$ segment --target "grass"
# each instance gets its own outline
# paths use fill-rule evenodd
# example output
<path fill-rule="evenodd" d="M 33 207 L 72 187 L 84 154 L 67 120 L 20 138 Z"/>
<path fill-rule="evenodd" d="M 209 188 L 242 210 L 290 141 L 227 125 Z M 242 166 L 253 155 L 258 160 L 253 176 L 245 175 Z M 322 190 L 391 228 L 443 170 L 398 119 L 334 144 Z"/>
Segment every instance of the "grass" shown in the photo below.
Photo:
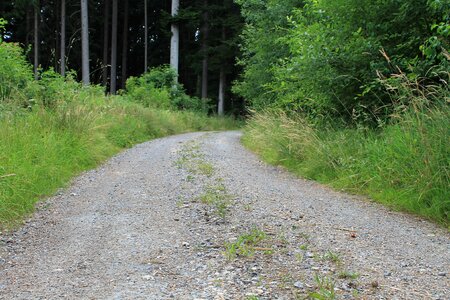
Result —
<path fill-rule="evenodd" d="M 9 228 L 17 224 L 28 214 L 33 212 L 35 203 L 44 197 L 51 195 L 58 189 L 67 185 L 73 177 L 85 170 L 93 168 L 124 148 L 155 138 L 192 131 L 220 130 L 234 128 L 236 124 L 233 120 L 225 118 L 210 118 L 200 113 L 185 111 L 174 111 L 145 108 L 139 104 L 126 102 L 120 97 L 105 98 L 99 89 L 91 88 L 73 92 L 73 97 L 76 101 L 68 102 L 62 101 L 52 109 L 37 106 L 31 111 L 14 113 L 0 112 L 0 228 Z M 205 174 L 211 173 L 211 166 L 205 165 L 202 169 Z"/>
<path fill-rule="evenodd" d="M 334 290 L 335 284 L 331 278 L 325 276 L 315 275 L 316 287 L 316 291 L 311 293 L 308 295 L 308 299 L 325 300 L 331 300 L 336 299 L 336 295 Z"/>
<path fill-rule="evenodd" d="M 450 224 L 450 108 L 445 106 L 419 111 L 405 112 L 397 121 L 378 130 L 322 128 L 314 127 L 298 116 L 290 116 L 280 112 L 256 113 L 248 122 L 242 139 L 245 146 L 259 154 L 269 163 L 282 165 L 300 176 L 328 184 L 335 188 L 352 193 L 366 195 L 392 208 L 409 212 L 423 216 L 446 226 Z"/>
<path fill-rule="evenodd" d="M 225 243 L 225 256 L 230 260 L 235 258 L 239 256 L 246 257 L 253 256 L 261 242 L 267 238 L 267 234 L 263 231 L 259 229 L 255 228 L 250 231 L 250 232 L 243 234 L 237 238 L 236 242 L 230 243 Z"/>
<path fill-rule="evenodd" d="M 229 207 L 231 204 L 231 195 L 228 194 L 224 185 L 220 183 L 219 185 L 209 186 L 206 187 L 204 193 L 199 196 L 199 199 L 202 203 L 207 204 L 212 206 L 216 215 L 223 219 L 226 217 Z"/>

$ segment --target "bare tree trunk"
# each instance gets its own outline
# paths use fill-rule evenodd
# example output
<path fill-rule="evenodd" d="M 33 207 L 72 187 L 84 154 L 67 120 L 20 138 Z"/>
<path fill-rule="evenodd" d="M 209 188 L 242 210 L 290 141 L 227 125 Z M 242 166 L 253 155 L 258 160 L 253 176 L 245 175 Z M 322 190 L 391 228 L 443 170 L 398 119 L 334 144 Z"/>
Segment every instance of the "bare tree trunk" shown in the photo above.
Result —
<path fill-rule="evenodd" d="M 102 83 L 105 88 L 107 86 L 108 68 L 108 53 L 109 47 L 108 49 L 109 43 L 109 21 L 110 1 L 112 0 L 104 0 L 104 18 L 103 39 L 103 50 L 102 69 L 103 67 L 102 74 Z"/>
<path fill-rule="evenodd" d="M 90 85 L 90 81 L 89 52 L 89 40 L 88 5 L 88 0 L 81 0 L 81 24 L 82 30 L 81 34 L 82 48 L 82 80 L 84 85 Z"/>
<path fill-rule="evenodd" d="M 128 0 L 124 0 L 124 6 L 125 4 L 124 11 L 123 36 L 122 59 L 122 89 L 125 89 L 127 76 L 127 65 L 128 45 L 128 29 L 129 31 L 128 24 L 128 14 L 129 4 Z"/>
<path fill-rule="evenodd" d="M 117 44 L 118 10 L 118 0 L 113 0 L 112 15 L 112 21 L 111 54 L 111 70 L 110 87 L 110 91 L 111 95 L 116 93 L 117 71 Z"/>
<path fill-rule="evenodd" d="M 208 2 L 207 0 L 204 0 L 204 9 L 202 17 L 203 18 L 202 39 L 202 50 L 203 54 L 202 67 L 202 91 L 201 98 L 205 101 L 208 97 L 208 52 L 207 54 L 208 47 L 208 43 L 207 45 L 209 33 L 208 18 L 208 12 L 207 8 Z"/>
<path fill-rule="evenodd" d="M 31 26 L 32 12 L 29 5 L 28 7 L 27 5 L 26 10 L 26 32 L 25 43 L 26 47 L 28 47 L 30 43 L 30 38 Z"/>
<path fill-rule="evenodd" d="M 38 77 L 39 57 L 39 25 L 40 9 L 40 5 L 39 1 L 36 1 L 34 9 L 34 74 L 35 80 L 38 80 L 39 76 Z"/>
<path fill-rule="evenodd" d="M 218 105 L 218 114 L 219 116 L 223 116 L 224 114 L 224 110 L 225 94 L 226 76 L 224 67 L 222 66 L 220 69 L 219 91 L 219 95 L 218 100 L 219 98 Z"/>
<path fill-rule="evenodd" d="M 144 72 L 147 72 L 148 70 L 148 14 L 147 1 L 149 0 L 144 0 L 144 29 L 145 27 L 144 34 L 145 34 L 144 41 L 145 48 L 144 51 Z"/>
<path fill-rule="evenodd" d="M 223 117 L 224 113 L 225 91 L 226 81 L 226 76 L 224 62 L 222 62 L 222 64 L 220 68 L 219 90 L 218 103 L 218 115 Z M 225 26 L 222 26 L 222 43 L 225 43 L 226 39 L 226 30 Z"/>
<path fill-rule="evenodd" d="M 61 26 L 60 39 L 61 37 L 60 44 L 60 72 L 61 76 L 65 77 L 65 73 L 66 67 L 65 63 L 66 61 L 65 47 L 66 43 L 66 0 L 61 0 Z"/>
<path fill-rule="evenodd" d="M 171 40 L 170 62 L 171 67 L 176 71 L 177 76 L 176 80 L 178 81 L 179 58 L 179 27 L 177 23 L 172 23 L 171 28 L 172 35 Z M 177 16 L 179 8 L 179 0 L 172 0 L 172 3 L 171 14 L 173 17 Z"/>

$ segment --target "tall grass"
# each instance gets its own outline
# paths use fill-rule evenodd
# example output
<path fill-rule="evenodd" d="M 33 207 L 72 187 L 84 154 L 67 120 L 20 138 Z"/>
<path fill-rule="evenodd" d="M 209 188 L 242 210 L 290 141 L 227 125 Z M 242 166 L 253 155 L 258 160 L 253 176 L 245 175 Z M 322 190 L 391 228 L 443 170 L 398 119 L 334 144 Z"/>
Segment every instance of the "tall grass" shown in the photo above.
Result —
<path fill-rule="evenodd" d="M 450 221 L 450 109 L 448 105 L 449 97 L 448 90 L 437 90 L 432 87 L 422 88 L 414 87 L 407 78 L 399 78 L 396 90 L 396 99 L 401 99 L 400 95 L 409 98 L 409 106 L 398 105 L 397 113 L 388 124 L 379 129 L 343 129 L 328 127 L 314 127 L 299 116 L 290 116 L 282 112 L 269 112 L 257 113 L 251 118 L 246 127 L 243 141 L 246 146 L 260 154 L 269 163 L 282 165 L 302 176 L 329 184 L 334 187 L 354 193 L 364 194 L 395 209 L 403 210 L 426 217 L 448 226 Z"/>

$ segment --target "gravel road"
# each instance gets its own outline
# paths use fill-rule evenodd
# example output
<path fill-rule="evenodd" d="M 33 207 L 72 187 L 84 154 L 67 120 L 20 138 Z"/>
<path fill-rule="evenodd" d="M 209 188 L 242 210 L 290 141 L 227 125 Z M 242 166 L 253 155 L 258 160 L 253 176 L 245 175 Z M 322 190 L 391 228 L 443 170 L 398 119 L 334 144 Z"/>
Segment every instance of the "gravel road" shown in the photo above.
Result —
<path fill-rule="evenodd" d="M 313 182 L 296 178 L 280 168 L 268 166 L 240 145 L 240 132 L 194 133 L 175 136 L 143 143 L 116 156 L 100 168 L 87 172 L 74 180 L 70 187 L 39 205 L 37 212 L 18 231 L 0 236 L 0 299 L 306 299 L 450 299 L 450 235 L 445 229 L 407 214 L 392 212 L 366 199 L 337 192 Z"/>

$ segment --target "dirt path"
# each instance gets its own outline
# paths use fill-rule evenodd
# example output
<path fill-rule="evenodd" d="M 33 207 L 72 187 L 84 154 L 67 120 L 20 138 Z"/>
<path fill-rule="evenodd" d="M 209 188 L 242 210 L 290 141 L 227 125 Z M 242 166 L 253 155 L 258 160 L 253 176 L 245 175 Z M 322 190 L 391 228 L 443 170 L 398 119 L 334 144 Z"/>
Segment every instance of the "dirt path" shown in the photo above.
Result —
<path fill-rule="evenodd" d="M 33 218 L 20 230 L 0 239 L 0 299 L 303 299 L 308 296 L 314 299 L 450 299 L 450 238 L 449 233 L 432 224 L 404 214 L 391 212 L 376 204 L 333 191 L 313 182 L 297 179 L 280 169 L 265 165 L 240 145 L 238 132 L 184 134 L 144 143 L 117 156 L 101 168 L 88 172 L 75 180 L 71 187 L 43 204 Z"/>

